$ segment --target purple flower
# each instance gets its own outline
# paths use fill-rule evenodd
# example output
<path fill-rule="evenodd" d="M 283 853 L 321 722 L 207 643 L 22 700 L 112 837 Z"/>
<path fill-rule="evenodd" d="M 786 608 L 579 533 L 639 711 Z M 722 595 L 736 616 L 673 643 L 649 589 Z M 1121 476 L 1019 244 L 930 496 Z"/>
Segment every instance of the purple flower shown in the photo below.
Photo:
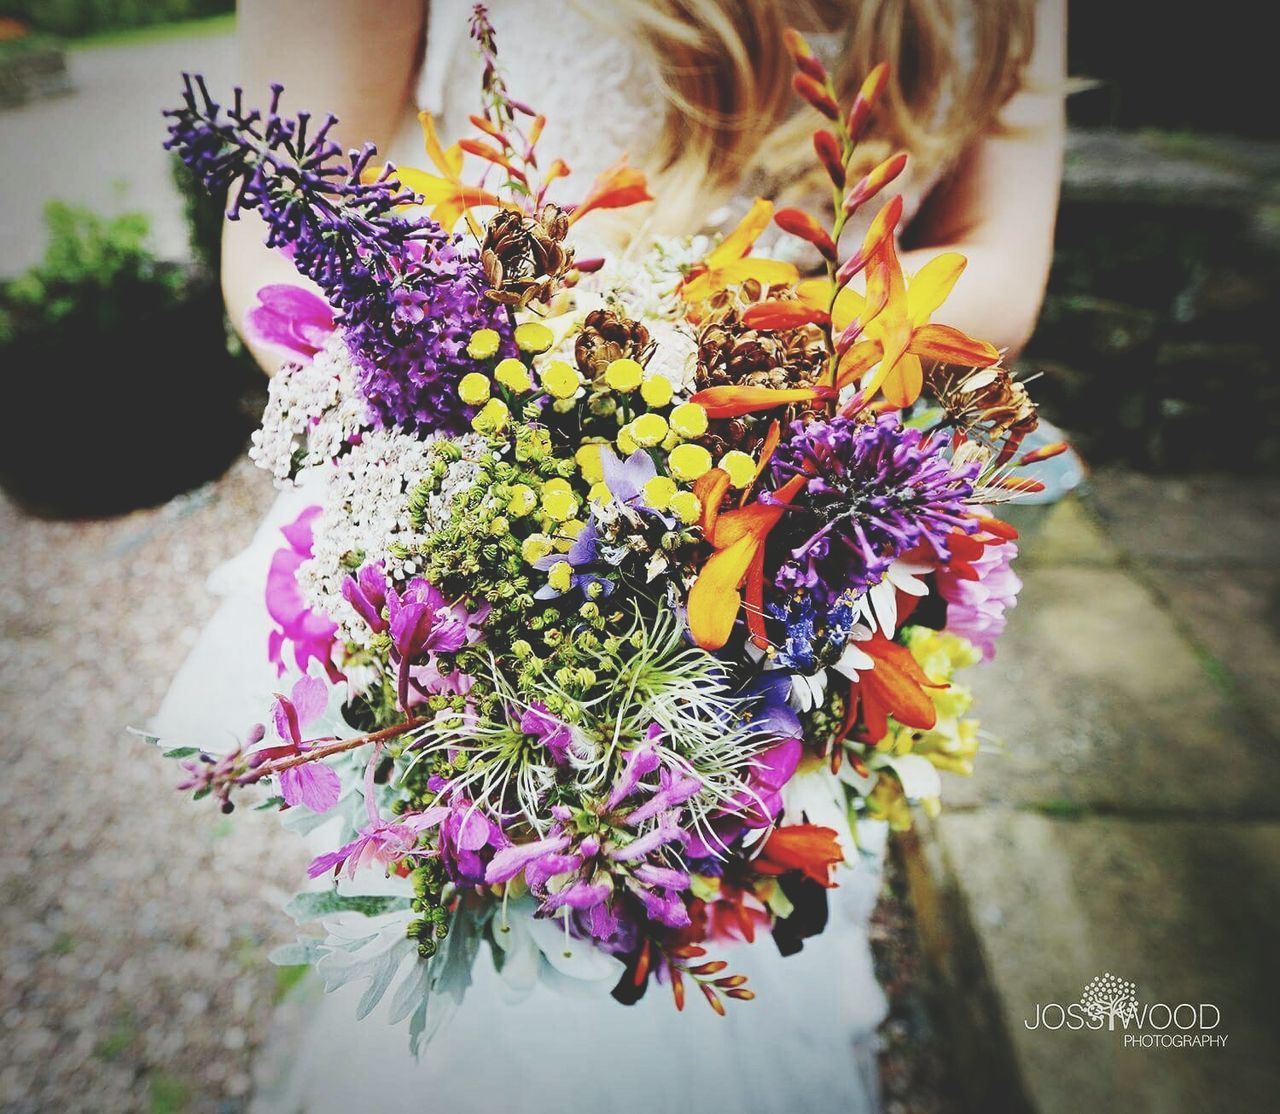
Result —
<path fill-rule="evenodd" d="M 573 742 L 573 731 L 567 724 L 551 715 L 544 704 L 535 700 L 523 714 L 520 721 L 520 730 L 526 734 L 535 736 L 550 752 L 555 765 L 564 765 L 568 760 L 570 747 Z"/>
<path fill-rule="evenodd" d="M 996 642 L 1006 627 L 1006 610 L 1014 606 L 1023 583 L 1012 570 L 1011 564 L 1018 554 L 1017 546 L 1012 542 L 986 545 L 981 557 L 970 563 L 978 579 L 965 579 L 947 565 L 939 566 L 936 575 L 938 594 L 948 602 L 945 629 L 967 640 L 980 650 L 985 661 L 994 657 Z"/>
<path fill-rule="evenodd" d="M 316 740 L 303 740 L 303 729 L 323 716 L 328 704 L 329 687 L 323 680 L 305 675 L 294 684 L 290 698 L 277 694 L 272 713 L 273 727 L 282 744 L 255 751 L 250 757 L 250 766 L 257 767 L 268 761 L 306 755 Z M 278 776 L 281 795 L 289 806 L 303 805 L 315 812 L 323 812 L 337 804 L 341 791 L 341 782 L 336 772 L 322 761 L 314 760 L 296 765 L 281 771 Z"/>
<path fill-rule="evenodd" d="M 775 574 L 775 586 L 784 591 L 806 590 L 825 603 L 845 589 L 861 592 L 879 582 L 896 556 L 923 545 L 945 560 L 947 537 L 954 528 L 973 531 L 973 520 L 964 513 L 978 464 L 954 470 L 945 455 L 946 443 L 941 439 L 925 440 L 920 430 L 903 427 L 893 415 L 884 415 L 871 424 L 838 417 L 825 421 L 792 423 L 792 437 L 777 450 L 771 469 L 779 485 L 802 471 L 812 476 L 788 520 L 792 534 L 805 539 L 791 551 Z"/>
<path fill-rule="evenodd" d="M 322 348 L 335 328 L 332 311 L 325 301 L 304 288 L 290 284 L 274 284 L 260 288 L 257 294 L 258 302 L 246 312 L 244 322 L 246 338 L 253 343 L 280 348 L 306 363 Z"/>
<path fill-rule="evenodd" d="M 336 874 L 345 864 L 349 878 L 354 878 L 357 869 L 376 862 L 389 866 L 413 854 L 420 832 L 440 823 L 448 814 L 448 809 L 440 806 L 418 813 L 404 815 L 393 821 L 384 820 L 378 813 L 376 806 L 374 774 L 381 757 L 380 744 L 366 766 L 364 789 L 365 803 L 369 821 L 360 831 L 356 839 L 334 851 L 317 856 L 308 867 L 308 875 L 314 879 L 332 870 Z"/>
<path fill-rule="evenodd" d="M 446 815 L 441 825 L 440 850 L 442 860 L 450 876 L 457 881 L 477 885 L 484 884 L 487 867 L 483 854 L 488 848 L 500 849 L 509 843 L 498 825 L 489 819 L 479 807 L 459 794 L 448 804 Z"/>
<path fill-rule="evenodd" d="M 342 594 L 373 632 L 379 634 L 387 632 L 387 622 L 383 614 L 387 601 L 387 588 L 383 564 L 378 562 L 362 566 L 355 577 L 348 577 L 342 584 Z"/>
<path fill-rule="evenodd" d="M 277 667 L 277 675 L 283 675 L 286 670 L 284 658 L 285 643 L 292 643 L 294 661 L 298 669 L 305 673 L 311 660 L 318 661 L 333 682 L 341 681 L 343 676 L 332 661 L 337 625 L 320 613 L 309 608 L 297 579 L 298 568 L 313 555 L 313 523 L 322 511 L 318 505 L 305 509 L 293 522 L 280 529 L 288 544 L 274 554 L 268 573 L 265 598 L 267 611 L 278 627 L 269 634 L 268 657 Z"/>

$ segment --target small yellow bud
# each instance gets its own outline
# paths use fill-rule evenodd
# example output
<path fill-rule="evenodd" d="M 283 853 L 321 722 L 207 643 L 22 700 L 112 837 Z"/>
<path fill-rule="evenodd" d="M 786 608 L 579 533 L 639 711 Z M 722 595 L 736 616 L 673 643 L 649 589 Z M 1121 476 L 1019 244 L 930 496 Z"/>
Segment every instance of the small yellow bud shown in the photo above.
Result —
<path fill-rule="evenodd" d="M 563 592 L 568 591 L 572 582 L 572 566 L 566 561 L 560 561 L 551 567 L 548 574 L 548 583 L 556 591 Z"/>
<path fill-rule="evenodd" d="M 468 405 L 478 406 L 490 399 L 491 387 L 488 377 L 478 372 L 472 372 L 464 376 L 459 383 L 458 394 L 462 401 Z"/>
<path fill-rule="evenodd" d="M 497 382 L 518 394 L 525 393 L 532 389 L 533 383 L 528 370 L 520 360 L 509 357 L 499 362 L 494 370 L 494 377 Z"/>
<path fill-rule="evenodd" d="M 712 459 L 708 450 L 701 445 L 686 443 L 678 446 L 668 455 L 668 467 L 675 478 L 688 482 L 695 481 L 712 468 Z"/>
<path fill-rule="evenodd" d="M 540 354 L 549 350 L 554 341 L 554 334 L 547 326 L 539 322 L 526 322 L 517 326 L 514 333 L 515 342 L 521 351 L 533 355 Z"/>
<path fill-rule="evenodd" d="M 667 422 L 661 415 L 654 413 L 648 413 L 638 417 L 631 422 L 629 428 L 632 439 L 641 447 L 650 447 L 658 445 L 666 436 L 669 428 Z"/>
<path fill-rule="evenodd" d="M 472 426 L 475 431 L 481 433 L 496 433 L 505 428 L 510 416 L 509 407 L 499 399 L 491 398 L 481 409 L 472 420 Z"/>
<path fill-rule="evenodd" d="M 643 366 L 633 359 L 627 358 L 623 358 L 612 361 L 605 370 L 605 381 L 610 388 L 621 393 L 628 393 L 635 390 L 641 383 L 644 372 Z"/>
<path fill-rule="evenodd" d="M 537 496 L 533 489 L 525 484 L 515 484 L 511 490 L 511 495 L 507 509 L 508 513 L 516 517 L 523 517 L 531 513 L 536 506 L 538 501 Z"/>
<path fill-rule="evenodd" d="M 574 517 L 578 510 L 578 501 L 571 491 L 559 489 L 544 489 L 541 502 L 543 512 L 549 517 L 557 521 L 563 521 Z"/>
<path fill-rule="evenodd" d="M 650 508 L 660 511 L 667 509 L 677 491 L 676 483 L 669 476 L 655 476 L 646 483 L 643 489 L 644 501 Z"/>
<path fill-rule="evenodd" d="M 577 519 L 571 519 L 561 523 L 556 531 L 554 542 L 555 550 L 566 554 L 572 547 L 576 539 L 585 527 L 585 523 Z"/>
<path fill-rule="evenodd" d="M 551 539 L 543 533 L 534 533 L 524 540 L 521 547 L 521 555 L 527 563 L 532 564 L 551 553 L 553 548 Z"/>
<path fill-rule="evenodd" d="M 490 521 L 489 527 L 489 531 L 492 536 L 497 537 L 504 537 L 509 531 L 509 522 L 507 518 L 503 516 L 499 516 Z"/>
<path fill-rule="evenodd" d="M 486 328 L 478 330 L 472 334 L 467 347 L 467 352 L 470 357 L 477 360 L 487 360 L 496 354 L 502 339 L 496 330 Z"/>
<path fill-rule="evenodd" d="M 553 477 L 545 482 L 543 486 L 544 492 L 552 492 L 557 491 L 572 492 L 572 487 L 567 480 L 561 477 Z"/>
<path fill-rule="evenodd" d="M 580 469 L 584 479 L 589 483 L 597 483 L 603 479 L 603 470 L 600 453 L 601 445 L 597 443 L 589 443 L 581 446 L 576 452 L 574 458 Z"/>
<path fill-rule="evenodd" d="M 691 438 L 698 437 L 705 433 L 708 427 L 708 420 L 705 408 L 695 403 L 683 403 L 672 410 L 669 419 L 672 428 L 683 437 Z"/>
<path fill-rule="evenodd" d="M 754 459 L 746 453 L 739 450 L 731 450 L 722 457 L 718 466 L 729 475 L 732 487 L 741 489 L 746 487 L 755 479 L 756 467 Z"/>
<path fill-rule="evenodd" d="M 694 523 L 700 518 L 702 511 L 702 505 L 696 494 L 690 491 L 679 491 L 671 498 L 669 509 L 683 523 L 687 525 Z"/>
<path fill-rule="evenodd" d="M 637 450 L 639 446 L 631 434 L 630 426 L 625 426 L 620 429 L 616 439 L 616 443 L 620 452 L 624 457 L 628 457 Z"/>
<path fill-rule="evenodd" d="M 592 485 L 588 496 L 590 501 L 598 503 L 605 504 L 612 500 L 612 494 L 606 483 L 602 481 L 598 481 Z"/>
<path fill-rule="evenodd" d="M 673 393 L 673 386 L 671 382 L 665 375 L 655 374 L 644 380 L 641 386 L 641 396 L 648 406 L 658 408 L 665 407 L 671 400 Z"/>
<path fill-rule="evenodd" d="M 556 399 L 571 399 L 582 384 L 578 370 L 562 360 L 553 360 L 539 371 L 539 377 L 543 388 Z"/>

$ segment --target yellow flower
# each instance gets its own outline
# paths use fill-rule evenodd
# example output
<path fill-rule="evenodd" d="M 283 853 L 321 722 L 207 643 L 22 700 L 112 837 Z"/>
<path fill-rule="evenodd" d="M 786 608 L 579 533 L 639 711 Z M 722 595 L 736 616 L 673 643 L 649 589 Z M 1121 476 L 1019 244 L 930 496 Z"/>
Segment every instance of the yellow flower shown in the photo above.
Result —
<path fill-rule="evenodd" d="M 605 381 L 610 388 L 621 393 L 628 393 L 635 390 L 641 383 L 644 371 L 643 366 L 633 359 L 627 358 L 621 358 L 610 362 L 605 371 Z"/>
<path fill-rule="evenodd" d="M 551 539 L 543 533 L 534 533 L 524 540 L 521 547 L 521 555 L 527 563 L 532 564 L 544 557 L 552 551 L 553 547 Z"/>
<path fill-rule="evenodd" d="M 560 561 L 551 567 L 548 574 L 548 583 L 555 590 L 561 592 L 568 591 L 571 586 L 572 566 L 566 561 Z"/>
<path fill-rule="evenodd" d="M 578 519 L 570 519 L 561 523 L 557 529 L 554 541 L 554 548 L 560 552 L 567 552 L 571 549 L 574 542 L 585 527 L 585 522 Z"/>
<path fill-rule="evenodd" d="M 494 377 L 497 382 L 518 394 L 524 393 L 532 389 L 533 383 L 528 370 L 520 360 L 509 357 L 499 362 L 494 370 Z"/>
<path fill-rule="evenodd" d="M 658 408 L 666 406 L 671 400 L 673 393 L 673 386 L 671 382 L 665 375 L 655 374 L 641 383 L 641 395 L 646 404 L 652 407 Z"/>
<path fill-rule="evenodd" d="M 616 441 L 618 448 L 624 457 L 629 456 L 639 448 L 639 446 L 632 436 L 630 425 L 621 428 L 617 436 Z"/>
<path fill-rule="evenodd" d="M 540 370 L 539 375 L 542 385 L 547 392 L 557 399 L 571 399 L 582 383 L 578 371 L 563 360 L 554 360 Z"/>
<path fill-rule="evenodd" d="M 669 419 L 671 427 L 681 436 L 691 438 L 700 436 L 706 432 L 708 427 L 708 420 L 706 410 L 696 403 L 683 403 L 672 410 Z"/>
<path fill-rule="evenodd" d="M 588 497 L 590 501 L 603 504 L 612 501 L 612 494 L 606 483 L 602 481 L 598 481 L 594 483 L 590 489 Z"/>
<path fill-rule="evenodd" d="M 515 484 L 511 490 L 511 495 L 507 509 L 509 513 L 517 517 L 523 517 L 532 512 L 538 502 L 536 493 L 527 484 Z"/>
<path fill-rule="evenodd" d="M 478 330 L 472 334 L 467 347 L 467 352 L 473 359 L 482 360 L 488 359 L 497 353 L 501 340 L 500 336 L 496 330 L 486 328 Z"/>
<path fill-rule="evenodd" d="M 542 509 L 547 516 L 557 521 L 562 521 L 573 518 L 576 514 L 578 509 L 578 501 L 566 483 L 565 488 L 551 487 L 550 482 L 543 490 L 541 502 Z"/>
<path fill-rule="evenodd" d="M 641 447 L 651 447 L 657 445 L 666 437 L 669 428 L 666 420 L 661 415 L 654 413 L 648 413 L 638 417 L 631 422 L 629 428 L 632 439 Z"/>
<path fill-rule="evenodd" d="M 679 491 L 670 500 L 669 508 L 683 524 L 688 525 L 694 523 L 700 518 L 702 511 L 702 505 L 697 495 L 690 491 Z"/>
<path fill-rule="evenodd" d="M 680 480 L 688 482 L 695 481 L 711 469 L 713 464 L 711 455 L 707 449 L 699 445 L 688 443 L 677 446 L 668 456 L 668 466 L 673 476 Z"/>
<path fill-rule="evenodd" d="M 574 459 L 578 465 L 584 479 L 589 483 L 597 483 L 603 479 L 603 469 L 600 453 L 602 445 L 598 443 L 588 443 L 583 445 L 576 451 Z"/>
<path fill-rule="evenodd" d="M 481 409 L 472 420 L 472 426 L 475 431 L 481 433 L 493 433 L 500 432 L 506 425 L 510 416 L 509 407 L 499 399 L 491 398 Z"/>
<path fill-rule="evenodd" d="M 526 322 L 517 326 L 514 333 L 515 342 L 521 351 L 533 355 L 540 354 L 547 351 L 554 342 L 554 336 L 551 330 L 545 325 L 539 322 Z"/>
<path fill-rule="evenodd" d="M 731 486 L 735 488 L 745 488 L 754 480 L 756 469 L 755 462 L 751 456 L 739 450 L 731 450 L 722 457 L 718 466 L 729 475 Z"/>
<path fill-rule="evenodd" d="M 489 378 L 480 372 L 472 372 L 464 376 L 459 383 L 458 390 L 459 396 L 465 404 L 478 406 L 489 400 L 491 388 Z"/>
<path fill-rule="evenodd" d="M 668 476 L 655 476 L 644 485 L 643 491 L 645 503 L 652 509 L 660 511 L 667 509 L 677 491 L 676 483 Z"/>

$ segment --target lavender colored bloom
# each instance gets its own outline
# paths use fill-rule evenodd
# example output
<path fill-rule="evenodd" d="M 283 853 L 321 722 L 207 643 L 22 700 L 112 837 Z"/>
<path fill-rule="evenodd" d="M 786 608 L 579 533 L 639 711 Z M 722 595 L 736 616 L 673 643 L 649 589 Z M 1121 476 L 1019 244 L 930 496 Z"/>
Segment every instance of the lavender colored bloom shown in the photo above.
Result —
<path fill-rule="evenodd" d="M 520 721 L 520 731 L 535 736 L 550 752 L 554 763 L 561 766 L 568 761 L 570 747 L 573 741 L 572 729 L 565 723 L 551 715 L 544 704 L 535 700 L 523 714 Z"/>
<path fill-rule="evenodd" d="M 945 565 L 937 570 L 938 594 L 948 602 L 945 629 L 967 640 L 980 650 L 985 661 L 994 658 L 996 642 L 1004 630 L 1007 620 L 1005 611 L 1015 605 L 1023 583 L 1012 570 L 1011 563 L 1018 553 L 1017 546 L 1011 542 L 986 546 L 982 556 L 971 563 L 978 579 L 965 579 Z"/>
<path fill-rule="evenodd" d="M 503 338 L 502 354 L 513 354 L 509 314 L 484 295 L 488 285 L 477 254 L 432 221 L 400 217 L 395 210 L 416 197 L 399 186 L 390 165 L 373 178 L 368 173 L 376 150 L 370 144 L 346 157 L 328 134 L 336 120 L 330 115 L 309 135 L 310 115 L 285 118 L 277 112 L 282 87 L 274 84 L 267 114 L 245 109 L 239 88 L 227 113 L 211 98 L 201 77 L 185 76 L 184 106 L 166 113 L 171 119 L 168 147 L 175 150 L 211 193 L 236 188 L 227 216 L 235 219 L 241 210 L 258 211 L 268 226 L 267 246 L 287 248 L 298 271 L 318 282 L 335 311 L 357 365 L 359 388 L 383 424 L 457 432 L 464 430 L 470 411 L 457 396 L 456 385 L 462 376 L 481 367 L 464 352 L 473 331 L 493 327 Z"/>
<path fill-rule="evenodd" d="M 793 424 L 791 438 L 775 454 L 772 473 L 779 484 L 801 472 L 812 476 L 788 521 L 791 533 L 807 538 L 792 550 L 775 574 L 775 584 L 784 591 L 804 590 L 825 603 L 845 589 L 859 593 L 879 582 L 895 557 L 918 546 L 927 546 L 943 560 L 947 555 L 946 537 L 954 529 L 973 530 L 972 520 L 965 516 L 965 501 L 971 494 L 977 463 L 954 469 L 945 455 L 945 441 L 925 439 L 919 430 L 902 427 L 893 415 L 885 415 L 868 424 L 837 416 L 827 421 Z"/>

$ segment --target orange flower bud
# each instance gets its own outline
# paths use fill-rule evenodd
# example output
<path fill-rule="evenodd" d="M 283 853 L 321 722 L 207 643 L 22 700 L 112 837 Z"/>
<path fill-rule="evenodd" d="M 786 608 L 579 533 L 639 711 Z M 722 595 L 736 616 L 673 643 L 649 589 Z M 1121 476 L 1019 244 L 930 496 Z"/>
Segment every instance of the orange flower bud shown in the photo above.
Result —
<path fill-rule="evenodd" d="M 851 215 L 863 204 L 878 193 L 901 174 L 907 163 L 908 156 L 904 153 L 898 153 L 881 163 L 872 170 L 851 189 L 844 199 L 843 208 L 846 215 Z"/>
<path fill-rule="evenodd" d="M 856 142 L 860 139 L 867 126 L 872 111 L 888 80 L 889 70 L 886 63 L 881 63 L 873 68 L 861 87 L 848 114 L 846 126 L 852 140 Z"/>
<path fill-rule="evenodd" d="M 1018 461 L 1018 466 L 1026 466 L 1047 460 L 1057 456 L 1067 451 L 1070 445 L 1065 441 L 1057 441 L 1025 453 Z"/>
<path fill-rule="evenodd" d="M 839 119 L 839 107 L 824 84 L 815 79 L 807 73 L 799 72 L 793 76 L 792 84 L 795 92 L 825 116 L 832 120 Z"/>
<path fill-rule="evenodd" d="M 847 179 L 839 141 L 832 133 L 824 129 L 814 132 L 813 141 L 815 152 L 822 163 L 833 183 L 838 188 L 843 188 Z"/>
<path fill-rule="evenodd" d="M 824 257 L 833 262 L 837 259 L 836 247 L 829 233 L 819 225 L 815 218 L 797 209 L 783 209 L 776 212 L 774 218 L 776 224 L 785 231 L 812 243 Z"/>

